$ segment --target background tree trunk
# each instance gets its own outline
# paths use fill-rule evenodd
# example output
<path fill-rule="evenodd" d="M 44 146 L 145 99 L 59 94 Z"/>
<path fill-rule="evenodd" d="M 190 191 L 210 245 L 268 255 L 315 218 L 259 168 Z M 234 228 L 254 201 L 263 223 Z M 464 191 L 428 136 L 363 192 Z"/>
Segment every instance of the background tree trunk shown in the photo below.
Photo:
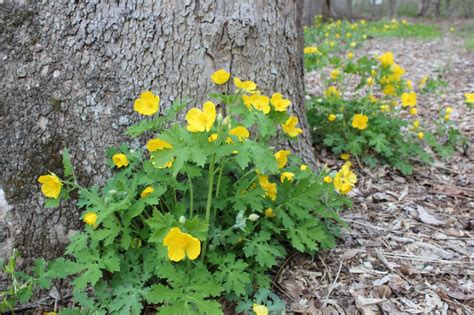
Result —
<path fill-rule="evenodd" d="M 43 256 L 51 258 L 61 253 L 70 235 L 80 226 L 78 209 L 73 206 L 73 202 L 63 202 L 59 209 L 45 209 L 36 177 L 49 171 L 62 174 L 61 152 L 64 147 L 69 147 L 81 183 L 87 185 L 103 181 L 108 172 L 105 166 L 105 149 L 124 140 L 121 134 L 125 127 L 139 119 L 132 109 L 133 101 L 141 91 L 149 89 L 161 96 L 161 113 L 176 99 L 189 99 L 189 107 L 199 106 L 206 100 L 207 94 L 215 89 L 209 78 L 212 72 L 222 67 L 243 79 L 254 79 L 263 93 L 281 92 L 293 101 L 292 109 L 299 118 L 304 134 L 300 141 L 290 145 L 294 151 L 299 152 L 306 161 L 313 162 L 314 158 L 304 110 L 304 90 L 302 52 L 302 0 L 242 0 L 236 1 L 200 0 L 161 1 L 157 0 L 95 1 L 62 1 L 0 3 L 0 90 L 0 148 L 1 186 L 5 192 L 5 200 L 0 200 L 0 227 L 0 255 L 7 255 L 12 243 L 28 258 Z M 231 83 L 223 89 L 234 90 Z"/>

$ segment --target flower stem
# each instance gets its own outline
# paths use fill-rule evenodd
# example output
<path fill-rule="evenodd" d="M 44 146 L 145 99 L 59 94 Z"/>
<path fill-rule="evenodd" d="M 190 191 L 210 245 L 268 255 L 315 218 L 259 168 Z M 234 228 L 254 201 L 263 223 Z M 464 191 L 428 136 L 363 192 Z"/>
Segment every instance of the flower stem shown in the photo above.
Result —
<path fill-rule="evenodd" d="M 211 159 L 210 163 L 209 172 L 209 179 L 208 195 L 207 199 L 206 210 L 205 219 L 207 224 L 209 224 L 210 220 L 210 212 L 212 203 L 212 199 L 214 182 L 214 177 L 215 161 L 216 155 L 214 154 Z M 205 241 L 203 245 L 203 247 L 201 259 L 204 260 L 207 246 L 207 241 Z"/>
<path fill-rule="evenodd" d="M 189 188 L 190 198 L 190 210 L 189 215 L 191 219 L 193 215 L 193 200 L 194 202 L 193 187 L 192 180 L 188 170 L 186 166 L 186 172 L 188 179 Z"/>

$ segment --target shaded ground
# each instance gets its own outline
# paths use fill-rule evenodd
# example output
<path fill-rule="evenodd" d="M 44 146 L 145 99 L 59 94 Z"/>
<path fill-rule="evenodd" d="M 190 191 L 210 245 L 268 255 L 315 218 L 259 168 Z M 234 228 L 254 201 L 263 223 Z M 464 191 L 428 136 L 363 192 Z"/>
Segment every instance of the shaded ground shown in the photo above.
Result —
<path fill-rule="evenodd" d="M 458 152 L 448 161 L 437 161 L 430 167 L 418 165 L 413 176 L 404 178 L 397 172 L 386 168 L 372 169 L 358 168 L 359 180 L 358 187 L 353 193 L 354 207 L 342 215 L 350 228 L 344 232 L 337 248 L 311 259 L 295 255 L 283 265 L 275 281 L 277 290 L 288 300 L 289 310 L 299 314 L 407 314 L 411 313 L 448 314 L 474 314 L 474 308 L 474 122 L 474 112 L 467 109 L 463 102 L 465 92 L 474 92 L 474 51 L 466 50 L 462 39 L 454 33 L 446 32 L 442 38 L 425 41 L 410 39 L 371 39 L 354 55 L 373 54 L 391 50 L 395 56 L 395 60 L 408 70 L 406 76 L 416 82 L 426 75 L 442 75 L 449 85 L 441 102 L 419 96 L 419 113 L 424 119 L 437 116 L 440 109 L 448 105 L 453 107 L 452 117 L 469 140 L 469 147 L 462 152 Z M 308 91 L 318 93 L 314 85 L 320 77 L 310 73 L 307 77 Z M 342 162 L 321 157 L 321 162 L 333 166 L 340 166 Z"/>

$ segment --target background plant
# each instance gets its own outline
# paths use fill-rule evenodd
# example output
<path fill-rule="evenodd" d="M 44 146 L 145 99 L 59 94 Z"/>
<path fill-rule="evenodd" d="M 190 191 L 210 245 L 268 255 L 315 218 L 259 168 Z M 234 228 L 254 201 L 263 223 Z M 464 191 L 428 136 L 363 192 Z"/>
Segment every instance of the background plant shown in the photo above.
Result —
<path fill-rule="evenodd" d="M 348 43 L 347 39 L 337 35 L 353 30 L 352 38 L 363 38 L 359 35 L 377 26 L 361 21 L 357 23 L 343 22 L 321 23 L 317 19 L 315 29 L 307 32 L 307 40 L 320 40 L 325 38 L 320 46 L 313 45 L 306 48 L 305 65 L 307 70 L 318 70 L 321 76 L 321 96 L 311 98 L 307 105 L 308 119 L 316 146 L 325 145 L 337 154 L 348 152 L 355 156 L 369 166 L 375 166 L 378 161 L 391 165 L 405 174 L 411 174 L 413 170 L 413 161 L 420 161 L 429 164 L 433 159 L 432 150 L 444 158 L 448 157 L 459 143 L 465 141 L 456 127 L 450 120 L 451 107 L 441 108 L 440 118 L 434 121 L 422 123 L 417 110 L 417 94 L 440 94 L 445 84 L 440 78 L 424 77 L 420 82 L 414 83 L 405 77 L 405 69 L 395 62 L 392 52 L 387 52 L 379 56 L 365 56 L 355 57 L 346 44 L 338 45 L 339 49 L 331 49 L 326 43 L 338 40 Z M 411 25 L 405 21 L 399 22 L 395 20 L 388 24 L 384 24 L 383 30 L 388 32 L 407 28 Z M 346 92 L 353 81 L 353 93 Z M 432 149 L 426 150 L 428 144 Z"/>

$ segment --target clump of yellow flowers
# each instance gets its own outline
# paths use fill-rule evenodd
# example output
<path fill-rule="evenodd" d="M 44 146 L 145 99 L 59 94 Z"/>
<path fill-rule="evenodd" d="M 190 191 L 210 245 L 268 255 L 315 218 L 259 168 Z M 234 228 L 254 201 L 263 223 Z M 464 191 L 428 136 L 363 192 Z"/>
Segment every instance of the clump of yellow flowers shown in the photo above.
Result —
<path fill-rule="evenodd" d="M 253 80 L 241 80 L 222 67 L 209 75 L 216 89 L 230 92 L 211 94 L 198 103 L 175 102 L 160 108 L 160 97 L 152 91 L 142 92 L 133 103 L 134 110 L 146 119 L 127 129 L 127 134 L 135 137 L 146 135 L 141 146 L 122 144 L 107 150 L 107 163 L 113 174 L 100 189 L 96 184 L 90 188 L 82 187 L 75 175 L 68 151 L 63 153 L 64 175 L 60 177 L 52 173 L 38 177 L 47 205 L 56 206 L 74 190 L 78 192 L 78 205 L 83 211 L 81 219 L 85 226 L 72 237 L 66 256 L 52 263 L 50 275 L 71 276 L 75 295 L 91 288 L 86 298 L 92 302 L 75 301 L 84 312 L 91 313 L 98 310 L 108 313 L 139 314 L 145 303 L 179 314 L 190 312 L 197 314 L 223 314 L 218 299 L 254 301 L 242 311 L 263 315 L 282 310 L 281 303 L 266 303 L 278 298 L 269 291 L 271 284 L 267 272 L 286 256 L 287 249 L 309 254 L 335 245 L 334 222 L 338 222 L 338 212 L 348 204 L 346 182 L 354 186 L 353 175 L 345 173 L 333 179 L 326 169 L 315 173 L 315 165 L 301 159 L 288 143 L 302 134 L 297 108 L 292 108 L 291 96 L 281 91 L 266 94 Z M 117 305 L 115 297 L 131 302 Z M 334 123 L 341 113 L 334 111 Z M 130 300 L 129 292 L 136 292 L 134 298 Z M 343 181 L 342 189 L 336 185 Z M 175 117 L 184 117 L 182 122 Z"/>

